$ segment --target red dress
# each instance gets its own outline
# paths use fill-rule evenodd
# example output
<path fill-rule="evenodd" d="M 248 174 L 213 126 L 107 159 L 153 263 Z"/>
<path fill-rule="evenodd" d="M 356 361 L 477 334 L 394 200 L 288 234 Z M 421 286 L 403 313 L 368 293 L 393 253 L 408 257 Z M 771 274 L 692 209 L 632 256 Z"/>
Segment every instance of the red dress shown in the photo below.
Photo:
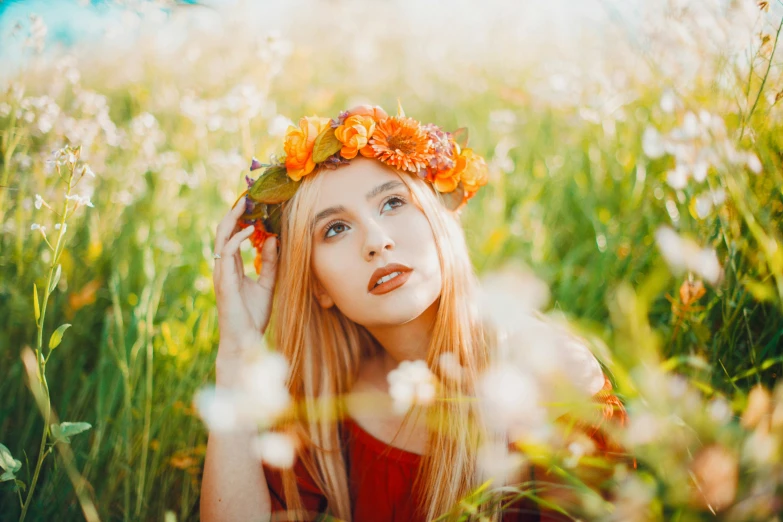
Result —
<path fill-rule="evenodd" d="M 358 522 L 417 522 L 423 519 L 415 514 L 414 498 L 412 486 L 416 472 L 422 457 L 418 454 L 406 451 L 387 444 L 368 433 L 349 417 L 343 423 L 348 453 L 349 486 L 353 505 L 353 521 Z M 323 513 L 327 511 L 327 500 L 298 459 L 294 467 L 304 508 L 310 512 Z M 553 513 L 540 513 L 535 503 L 529 500 L 515 502 L 514 507 L 504 512 L 503 522 L 541 522 L 560 519 Z M 273 513 L 286 510 L 280 471 L 263 465 L 269 489 Z M 605 378 L 605 386 L 593 399 L 605 403 L 604 418 L 616 417 L 623 424 L 626 415 L 618 399 L 610 393 L 611 383 Z M 601 451 L 605 452 L 613 446 L 604 436 L 599 425 L 586 429 Z"/>

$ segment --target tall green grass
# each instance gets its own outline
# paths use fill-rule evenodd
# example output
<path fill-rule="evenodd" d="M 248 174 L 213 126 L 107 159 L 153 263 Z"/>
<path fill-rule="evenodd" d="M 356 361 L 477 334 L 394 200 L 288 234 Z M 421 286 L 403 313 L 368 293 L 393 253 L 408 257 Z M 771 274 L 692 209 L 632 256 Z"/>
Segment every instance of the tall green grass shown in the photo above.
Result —
<path fill-rule="evenodd" d="M 595 118 L 586 116 L 579 103 L 546 103 L 527 93 L 535 91 L 537 78 L 522 66 L 475 68 L 450 77 L 422 73 L 414 89 L 402 76 L 365 86 L 362 75 L 333 54 L 297 43 L 287 61 L 275 54 L 276 41 L 269 40 L 265 59 L 246 52 L 211 76 L 226 57 L 226 42 L 212 41 L 187 74 L 149 49 L 100 61 L 45 65 L 22 72 L 0 97 L 11 111 L 0 119 L 0 223 L 0 440 L 23 465 L 15 475 L 29 486 L 45 426 L 27 381 L 21 354 L 37 340 L 31 289 L 45 287 L 52 255 L 31 223 L 44 223 L 51 238 L 55 216 L 32 205 L 36 193 L 52 204 L 62 205 L 64 185 L 45 163 L 66 142 L 64 116 L 98 129 L 93 139 L 78 144 L 95 172 L 93 208 L 80 208 L 68 223 L 62 255 L 62 275 L 49 300 L 43 328 L 44 345 L 57 325 L 71 324 L 45 367 L 51 407 L 61 421 L 88 422 L 93 428 L 71 439 L 74 461 L 69 478 L 67 457 L 56 450 L 44 461 L 27 520 L 77 520 L 86 517 L 75 493 L 83 477 L 101 520 L 162 520 L 169 511 L 179 520 L 196 519 L 206 431 L 190 405 L 196 389 L 212 380 L 218 336 L 210 257 L 215 225 L 242 188 L 251 156 L 264 158 L 281 148 L 282 139 L 266 132 L 275 115 L 336 115 L 353 100 L 369 98 L 391 112 L 400 98 L 408 114 L 450 130 L 464 125 L 471 130 L 470 144 L 491 162 L 491 181 L 469 204 L 462 221 L 479 275 L 509 262 L 524 263 L 551 286 L 552 305 L 608 345 L 608 368 L 618 370 L 618 394 L 636 396 L 630 364 L 636 361 L 639 336 L 626 336 L 630 311 L 619 296 L 634 295 L 668 370 L 682 373 L 709 398 L 724 395 L 739 411 L 754 384 L 774 385 L 783 367 L 783 154 L 781 109 L 764 94 L 781 88 L 779 72 L 762 80 L 771 57 L 762 55 L 747 87 L 747 103 L 737 109 L 734 89 L 718 88 L 714 76 L 681 86 L 662 76 L 658 83 L 628 73 L 630 98 L 618 111 Z M 727 190 L 728 200 L 703 219 L 695 214 L 691 201 L 705 186 L 693 183 L 677 191 L 664 181 L 674 158 L 649 159 L 642 149 L 642 134 L 650 126 L 666 131 L 681 123 L 684 113 L 703 109 L 723 117 L 740 150 L 754 151 L 764 167 L 758 175 L 741 166 L 713 165 L 706 183 Z M 670 276 L 653 237 L 658 227 L 672 222 L 676 210 L 676 228 L 717 251 L 725 278 L 683 313 L 678 291 L 688 275 Z M 234 125 L 209 129 L 209 119 L 186 115 L 181 103 L 223 102 L 241 81 L 254 87 L 237 108 L 219 109 Z M 39 131 L 40 114 L 23 100 L 47 94 L 63 110 L 51 132 Z M 124 136 L 113 146 L 108 132 L 95 126 L 101 109 L 78 102 L 85 92 L 106 96 L 106 114 Z M 12 481 L 0 484 L 0 519 L 17 520 L 26 491 L 15 492 Z M 682 105 L 672 113 L 661 111 L 660 98 L 672 87 Z M 483 89 L 459 83 L 464 76 L 480 77 Z M 135 77 L 125 78 L 118 63 L 133 64 Z M 77 67 L 83 79 L 73 84 L 64 75 Z M 733 72 L 728 65 L 714 74 Z M 745 125 L 741 140 L 734 134 Z"/>

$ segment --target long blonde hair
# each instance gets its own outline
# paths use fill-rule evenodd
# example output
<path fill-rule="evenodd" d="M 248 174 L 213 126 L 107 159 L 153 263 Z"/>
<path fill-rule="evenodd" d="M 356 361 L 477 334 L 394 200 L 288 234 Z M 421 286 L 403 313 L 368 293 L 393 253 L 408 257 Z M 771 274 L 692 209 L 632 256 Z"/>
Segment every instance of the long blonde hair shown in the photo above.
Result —
<path fill-rule="evenodd" d="M 349 484 L 336 421 L 343 412 L 341 397 L 349 391 L 355 381 L 362 357 L 381 349 L 366 329 L 345 317 L 336 307 L 321 308 L 314 297 L 314 276 L 311 269 L 312 243 L 311 221 L 320 184 L 328 171 L 314 172 L 305 178 L 293 198 L 284 205 L 282 216 L 281 249 L 271 325 L 273 343 L 288 359 L 291 369 L 289 391 L 299 407 L 298 415 L 287 420 L 286 429 L 295 434 L 308 451 L 300 451 L 301 462 L 327 497 L 329 514 L 342 520 L 351 521 Z M 444 207 L 428 183 L 414 176 L 392 169 L 410 189 L 414 202 L 422 209 L 432 228 L 441 264 L 442 286 L 427 362 L 440 381 L 445 397 L 471 397 L 478 374 L 489 364 L 489 335 L 479 318 L 476 308 L 476 281 L 458 216 Z M 420 513 L 430 520 L 450 511 L 456 503 L 478 485 L 480 480 L 476 462 L 476 446 L 487 434 L 471 400 L 443 400 L 430 407 L 428 440 L 421 467 L 414 484 Z M 290 512 L 303 512 L 293 470 L 285 470 L 282 475 L 284 493 Z M 460 379 L 454 379 L 440 371 L 439 358 L 448 352 L 462 367 Z"/>

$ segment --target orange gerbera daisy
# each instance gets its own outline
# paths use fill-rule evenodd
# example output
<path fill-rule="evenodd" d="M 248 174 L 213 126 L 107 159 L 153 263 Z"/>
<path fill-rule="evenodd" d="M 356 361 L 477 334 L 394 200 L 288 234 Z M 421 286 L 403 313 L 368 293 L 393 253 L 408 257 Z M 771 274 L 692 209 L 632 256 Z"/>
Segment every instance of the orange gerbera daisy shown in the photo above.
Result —
<path fill-rule="evenodd" d="M 393 116 L 378 123 L 370 141 L 371 146 L 375 153 L 374 157 L 387 164 L 402 170 L 414 173 L 426 168 L 432 156 L 432 144 L 426 131 L 422 129 L 418 121 L 404 116 Z"/>

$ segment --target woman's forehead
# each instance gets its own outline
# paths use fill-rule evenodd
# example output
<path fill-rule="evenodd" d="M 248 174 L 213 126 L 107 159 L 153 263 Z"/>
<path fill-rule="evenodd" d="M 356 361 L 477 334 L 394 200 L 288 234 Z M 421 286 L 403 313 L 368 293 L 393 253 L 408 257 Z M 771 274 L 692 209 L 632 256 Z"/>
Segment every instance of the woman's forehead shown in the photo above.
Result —
<path fill-rule="evenodd" d="M 337 204 L 347 205 L 353 203 L 360 203 L 366 200 L 366 196 L 379 186 L 396 181 L 401 183 L 399 175 L 394 171 L 374 160 L 363 158 L 355 158 L 351 163 L 333 170 L 326 170 L 320 174 L 324 177 L 320 180 L 316 207 L 321 208 Z"/>

